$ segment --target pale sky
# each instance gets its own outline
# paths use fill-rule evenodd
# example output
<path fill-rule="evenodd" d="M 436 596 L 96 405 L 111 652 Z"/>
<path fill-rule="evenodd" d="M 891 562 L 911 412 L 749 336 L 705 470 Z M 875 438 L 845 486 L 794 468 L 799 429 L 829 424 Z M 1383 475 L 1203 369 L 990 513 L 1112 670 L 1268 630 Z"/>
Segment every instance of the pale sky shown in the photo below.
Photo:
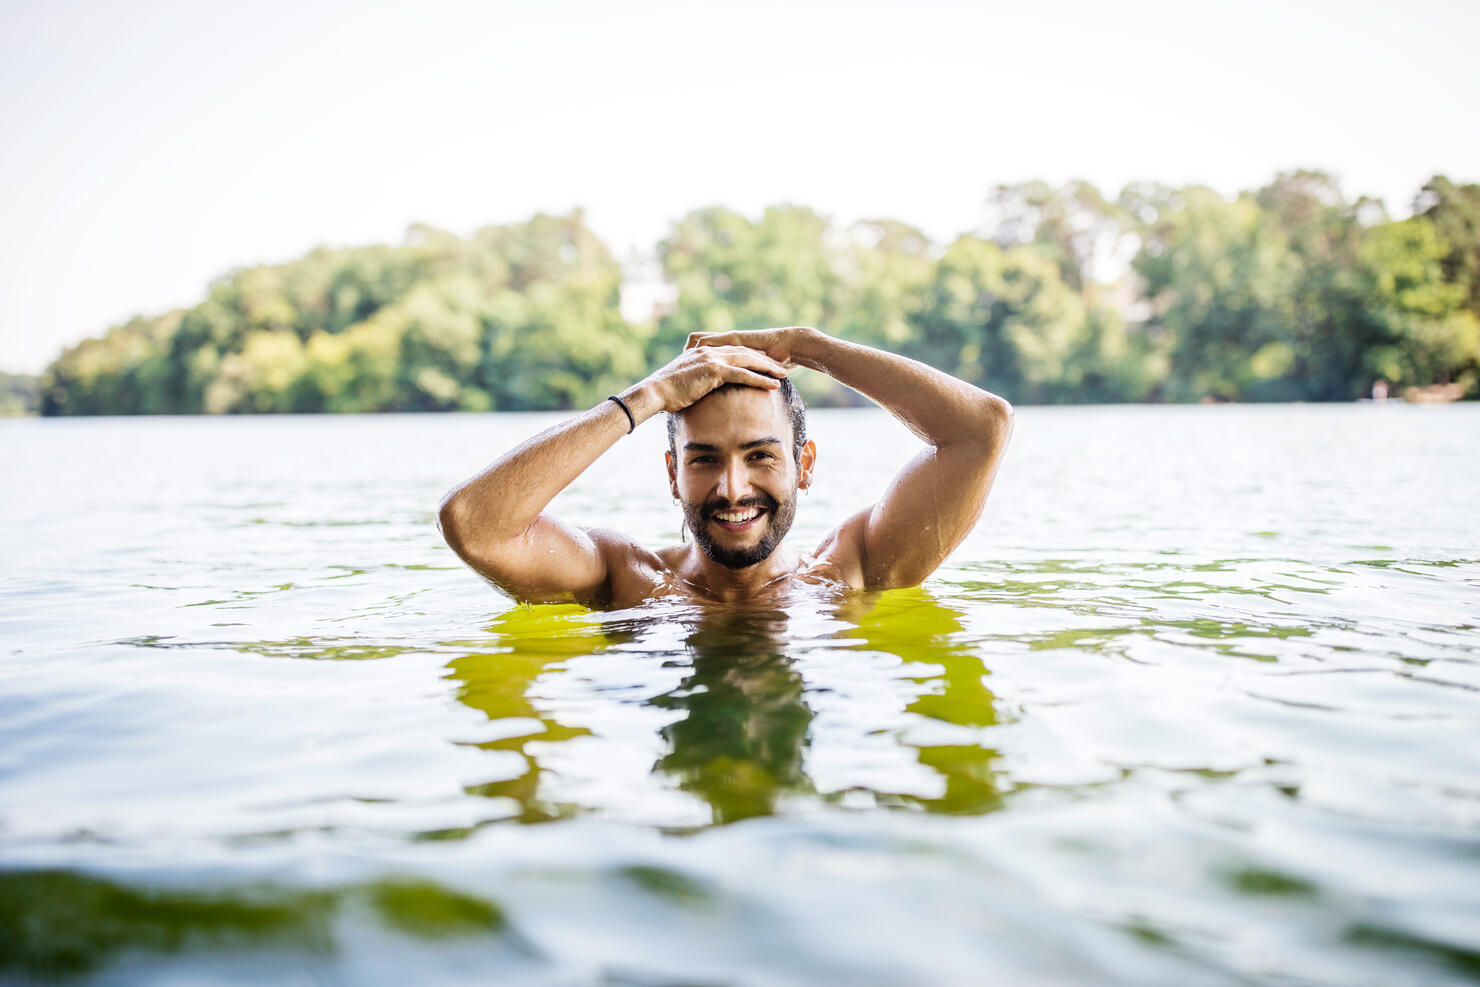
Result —
<path fill-rule="evenodd" d="M 1466 0 L 1386 2 L 977 2 L 849 3 L 546 0 L 520 3 L 110 2 L 106 0 L 0 0 L 0 371 L 37 372 L 66 345 L 129 318 L 196 303 L 211 279 L 234 267 L 289 260 L 320 244 L 398 243 L 408 225 L 420 221 L 458 233 L 579 206 L 616 252 L 649 247 L 688 209 L 720 203 L 755 215 L 768 203 L 806 204 L 842 221 L 885 216 L 913 223 L 942 242 L 979 224 L 992 185 L 1023 180 L 1087 178 L 1111 196 L 1128 180 L 1206 183 L 1226 194 L 1265 183 L 1276 171 L 1309 166 L 1337 173 L 1348 195 L 1378 195 L 1399 215 L 1430 174 L 1480 182 L 1480 60 L 1467 47 L 1480 33 L 1480 5 Z"/>

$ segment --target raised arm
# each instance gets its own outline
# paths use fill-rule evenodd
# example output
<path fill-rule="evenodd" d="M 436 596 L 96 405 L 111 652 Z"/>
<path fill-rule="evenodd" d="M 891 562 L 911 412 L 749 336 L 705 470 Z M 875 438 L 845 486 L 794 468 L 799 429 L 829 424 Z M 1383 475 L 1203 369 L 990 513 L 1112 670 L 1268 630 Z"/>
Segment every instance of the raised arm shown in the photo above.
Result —
<path fill-rule="evenodd" d="M 785 365 L 752 348 L 739 346 L 689 350 L 620 395 L 634 417 L 632 424 L 617 403 L 609 400 L 528 440 L 452 490 L 442 499 L 437 522 L 450 547 L 472 568 L 512 596 L 525 601 L 576 600 L 595 603 L 610 597 L 612 566 L 631 544 L 615 533 L 588 530 L 568 525 L 543 513 L 549 502 L 630 430 L 660 412 L 681 410 L 730 380 L 769 389 L 780 386 L 776 378 L 786 374 Z"/>
<path fill-rule="evenodd" d="M 865 588 L 887 588 L 916 585 L 934 571 L 971 530 L 980 515 L 1012 428 L 1012 409 L 1006 400 L 919 362 L 876 349 L 832 338 L 808 327 L 691 336 L 690 347 L 752 345 L 774 359 L 820 371 L 881 404 L 928 444 L 901 472 L 876 504 L 843 523 L 824 545 Z"/>

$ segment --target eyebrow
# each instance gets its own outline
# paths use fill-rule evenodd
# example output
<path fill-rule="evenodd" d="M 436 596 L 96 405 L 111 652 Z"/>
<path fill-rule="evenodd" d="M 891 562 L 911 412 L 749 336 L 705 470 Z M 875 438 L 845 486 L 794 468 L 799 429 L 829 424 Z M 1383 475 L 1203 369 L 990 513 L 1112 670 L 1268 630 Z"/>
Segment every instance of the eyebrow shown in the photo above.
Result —
<path fill-rule="evenodd" d="M 767 437 L 740 444 L 739 449 L 748 450 L 770 445 L 780 445 L 781 441 L 774 437 Z M 684 452 L 718 452 L 719 448 L 713 445 L 691 441 L 684 444 Z"/>

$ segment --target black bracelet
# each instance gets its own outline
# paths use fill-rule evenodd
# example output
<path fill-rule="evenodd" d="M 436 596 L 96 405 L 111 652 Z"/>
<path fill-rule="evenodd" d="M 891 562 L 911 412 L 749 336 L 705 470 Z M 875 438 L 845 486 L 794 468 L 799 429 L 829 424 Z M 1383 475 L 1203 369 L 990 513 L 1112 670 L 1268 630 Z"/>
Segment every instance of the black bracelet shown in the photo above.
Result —
<path fill-rule="evenodd" d="M 615 395 L 610 395 L 607 400 L 616 402 L 626 415 L 629 421 L 630 425 L 628 434 L 631 434 L 635 429 L 636 425 L 635 418 L 627 404 L 619 397 Z"/>

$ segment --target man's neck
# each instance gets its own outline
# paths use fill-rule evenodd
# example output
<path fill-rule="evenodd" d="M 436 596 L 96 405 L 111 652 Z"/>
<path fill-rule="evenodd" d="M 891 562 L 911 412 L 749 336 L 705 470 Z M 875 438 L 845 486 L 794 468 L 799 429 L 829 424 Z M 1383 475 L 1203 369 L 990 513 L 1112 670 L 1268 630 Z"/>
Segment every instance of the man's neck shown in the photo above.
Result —
<path fill-rule="evenodd" d="M 779 547 L 764 561 L 742 569 L 732 569 L 714 562 L 697 544 L 689 543 L 676 570 L 676 575 L 692 591 L 719 602 L 742 602 L 766 595 L 781 581 L 795 572 L 798 561 L 783 547 Z"/>

